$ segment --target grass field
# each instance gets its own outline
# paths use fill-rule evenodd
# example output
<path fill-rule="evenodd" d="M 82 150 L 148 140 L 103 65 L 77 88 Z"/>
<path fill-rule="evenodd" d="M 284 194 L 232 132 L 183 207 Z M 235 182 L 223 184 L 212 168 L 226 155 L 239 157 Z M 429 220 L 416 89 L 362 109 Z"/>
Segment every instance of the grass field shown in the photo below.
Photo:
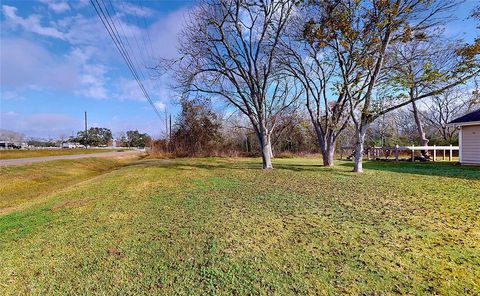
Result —
<path fill-rule="evenodd" d="M 96 148 L 88 149 L 84 149 L 78 148 L 80 149 L 49 149 L 27 150 L 0 150 L 0 159 L 13 159 L 22 158 L 41 157 L 52 156 L 65 155 L 86 154 L 108 152 L 116 151 L 118 150 L 106 149 L 94 149 Z"/>
<path fill-rule="evenodd" d="M 58 191 L 66 189 L 70 186 L 121 167 L 133 161 L 135 158 L 122 159 L 114 158 L 87 158 L 73 161 L 67 160 L 52 161 L 23 166 L 0 167 L 0 202 L 0 214 L 13 211 L 19 206 L 25 207 Z"/>
<path fill-rule="evenodd" d="M 334 169 L 321 167 L 319 159 L 276 159 L 273 171 L 261 171 L 258 159 L 183 159 L 179 160 L 145 160 L 120 166 L 111 164 L 107 173 L 74 185 L 68 183 L 45 192 L 42 186 L 18 194 L 8 186 L 16 186 L 12 180 L 32 178 L 32 168 L 16 167 L 2 172 L 2 206 L 19 208 L 0 216 L 0 294 L 161 294 L 165 295 L 232 294 L 286 295 L 291 294 L 370 294 L 434 294 L 480 294 L 480 168 L 454 166 L 446 163 L 365 163 L 365 173 L 360 175 L 351 174 L 351 162 L 338 162 Z M 50 165 L 48 171 L 55 171 L 54 166 L 64 166 L 68 163 L 53 162 L 49 164 L 38 164 L 35 171 Z M 60 183 L 55 172 L 46 176 L 44 182 L 54 184 Z"/>

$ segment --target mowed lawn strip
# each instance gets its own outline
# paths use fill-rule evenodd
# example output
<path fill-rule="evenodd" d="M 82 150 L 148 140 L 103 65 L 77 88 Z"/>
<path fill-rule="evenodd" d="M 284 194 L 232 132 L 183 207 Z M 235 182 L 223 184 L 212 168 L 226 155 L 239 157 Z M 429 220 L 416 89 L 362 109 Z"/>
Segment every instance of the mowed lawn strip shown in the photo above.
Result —
<path fill-rule="evenodd" d="M 16 206 L 35 202 L 39 199 L 43 198 L 56 191 L 67 188 L 72 185 L 121 167 L 133 161 L 135 158 L 126 158 L 122 159 L 110 158 L 86 158 L 75 160 L 62 160 L 37 163 L 29 165 L 2 167 L 0 169 L 0 214 L 14 210 Z"/>
<path fill-rule="evenodd" d="M 444 164 L 366 163 L 364 175 L 351 174 L 351 163 L 339 162 L 335 168 L 321 168 L 317 159 L 299 159 L 277 160 L 273 171 L 261 171 L 258 160 L 242 159 L 185 159 L 181 160 L 148 160 L 126 167 L 58 193 L 44 203 L 0 217 L 0 233 L 3 225 L 11 225 L 0 236 L 0 294 L 18 293 L 29 294 L 184 294 L 355 294 L 480 294 L 480 170 Z"/>
<path fill-rule="evenodd" d="M 44 157 L 53 156 L 70 155 L 87 154 L 102 153 L 109 152 L 120 151 L 120 149 L 84 149 L 81 148 L 77 149 L 49 149 L 27 150 L 0 150 L 0 159 L 16 159 L 23 158 Z"/>

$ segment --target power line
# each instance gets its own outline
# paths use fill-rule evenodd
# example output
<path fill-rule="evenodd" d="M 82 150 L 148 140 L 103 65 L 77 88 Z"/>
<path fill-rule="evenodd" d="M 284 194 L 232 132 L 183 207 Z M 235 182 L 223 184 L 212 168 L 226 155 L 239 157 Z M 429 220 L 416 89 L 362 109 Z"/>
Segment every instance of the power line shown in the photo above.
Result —
<path fill-rule="evenodd" d="M 142 18 L 143 23 L 147 34 L 148 42 L 150 46 L 150 58 L 155 58 L 154 55 L 152 42 L 150 36 L 149 30 L 148 29 L 145 15 L 143 15 Z M 138 3 L 141 9 L 145 9 L 145 8 L 140 0 L 138 0 Z M 148 48 L 147 47 L 144 35 L 142 35 L 143 42 L 146 48 Z M 135 12 L 135 16 L 138 18 L 136 11 Z M 137 22 L 138 24 L 138 21 Z M 140 28 L 140 25 L 139 26 Z M 148 53 L 148 50 L 147 51 Z"/>
<path fill-rule="evenodd" d="M 144 28 L 148 38 L 149 48 L 147 45 L 145 34 L 141 34 L 141 38 L 143 42 L 144 50 L 141 50 L 140 43 L 137 38 L 137 34 L 132 34 L 138 51 L 140 51 L 140 56 L 144 67 L 148 67 L 148 59 L 154 59 L 153 46 L 150 36 L 145 15 L 139 14 L 135 8 L 132 13 L 126 13 L 126 16 L 129 22 L 136 25 L 140 30 L 142 27 L 139 20 L 141 16 L 143 22 Z M 159 89 L 160 91 L 161 87 L 158 80 L 152 80 L 148 71 L 146 71 L 146 74 L 143 72 L 141 67 L 140 71 L 144 78 L 145 79 L 149 78 L 151 79 L 146 81 L 148 82 L 152 90 Z M 119 1 L 124 11 L 127 11 L 125 7 L 124 1 Z M 138 0 L 138 4 L 141 9 L 146 9 L 139 0 Z M 108 0 L 114 11 L 115 13 L 115 9 L 112 4 L 112 0 Z M 121 22 L 118 22 L 123 32 L 123 27 Z M 124 34 L 128 44 L 130 44 L 127 37 L 125 33 Z M 150 55 L 148 52 L 150 47 Z M 131 44 L 133 45 L 133 41 Z"/>
<path fill-rule="evenodd" d="M 145 88 L 133 63 L 128 52 L 125 47 L 125 45 L 121 39 L 120 35 L 107 9 L 103 0 L 101 0 L 104 10 L 98 1 L 99 0 L 90 0 L 90 1 L 96 12 L 121 55 L 130 71 L 140 88 L 143 94 L 150 104 L 161 121 L 162 119 L 160 113 L 156 107 L 149 94 Z"/>
<path fill-rule="evenodd" d="M 140 59 L 137 59 L 137 55 L 133 55 L 132 64 L 137 66 L 136 70 L 140 73 L 140 79 L 144 82 L 142 83 L 148 82 L 144 89 L 149 89 L 148 87 L 150 84 L 150 89 L 153 89 L 149 75 L 144 73 L 143 68 L 147 66 L 146 58 L 145 53 L 149 50 L 144 40 L 145 50 L 141 50 L 139 42 L 136 35 L 130 31 L 131 35 L 133 35 L 136 46 L 136 50 L 140 52 Z M 121 21 L 117 17 L 117 23 L 120 28 L 122 32 L 127 45 L 131 52 L 135 52 L 133 49 L 133 43 L 130 42 L 128 37 L 125 31 Z M 114 16 L 118 14 L 112 2 L 112 0 L 108 0 Z M 113 24 L 115 24 L 111 16 L 108 12 L 107 6 L 103 0 L 101 0 Z M 133 23 L 130 17 L 130 13 L 126 13 L 126 16 L 129 22 Z M 160 89 L 159 83 L 155 79 L 154 83 L 157 88 Z M 122 6 L 122 8 L 126 11 L 123 1 L 119 1 Z M 137 19 L 134 18 L 140 30 L 141 27 Z M 134 14 L 138 18 L 136 10 L 134 10 Z M 147 23 L 144 21 L 145 27 Z M 139 62 L 141 59 L 142 63 Z M 121 40 L 121 36 L 119 35 L 119 36 Z M 128 52 L 128 50 L 125 51 Z"/>
<path fill-rule="evenodd" d="M 140 15 L 142 19 L 144 27 L 143 27 L 147 35 L 148 39 L 149 47 L 147 44 L 144 34 L 141 34 L 142 39 L 145 51 L 141 52 L 145 54 L 141 56 L 145 67 L 149 64 L 146 62 L 149 58 L 153 60 L 155 58 L 154 54 L 153 47 L 148 28 L 145 15 Z M 136 10 L 133 10 L 132 18 L 134 19 L 136 23 L 138 28 L 142 28 L 139 21 L 140 17 Z M 153 80 L 152 87 L 156 87 L 160 90 L 161 88 L 158 80 Z M 141 10 L 145 8 L 139 0 L 138 0 L 138 4 Z M 133 35 L 138 48 L 140 48 L 136 35 Z M 125 10 L 124 1 L 120 1 L 124 10 Z M 130 16 L 127 12 L 127 17 L 129 21 L 133 23 L 130 18 Z M 147 76 L 151 75 L 147 70 Z M 150 55 L 148 52 L 150 48 Z"/>
<path fill-rule="evenodd" d="M 141 86 L 143 92 L 147 95 L 147 99 L 151 98 L 142 83 L 140 75 L 138 74 L 138 70 L 136 69 L 134 64 L 127 49 L 126 49 L 125 45 L 122 40 L 114 21 L 113 20 L 103 0 L 101 0 L 102 3 L 108 16 L 108 20 L 106 17 L 105 13 L 104 13 L 102 8 L 99 4 L 97 0 L 96 1 L 99 6 L 99 7 L 102 14 L 107 22 L 107 23 L 112 31 L 114 37 L 117 41 L 117 44 L 119 44 L 127 60 L 127 62 L 133 70 L 134 74 L 138 80 L 137 82 L 140 82 L 140 88 Z M 126 39 L 127 43 L 131 50 L 131 48 L 130 43 L 129 45 L 128 39 Z M 134 59 L 136 62 L 135 54 L 134 56 L 133 55 Z M 144 74 L 141 72 L 140 70 L 140 74 Z M 112 25 L 113 27 L 113 31 L 112 29 Z M 123 30 L 123 26 L 121 29 Z M 153 107 L 155 108 L 154 104 Z M 138 65 L 138 60 L 137 63 Z"/>
<path fill-rule="evenodd" d="M 117 19 L 117 23 L 121 30 L 123 34 L 124 40 L 125 40 L 127 45 L 131 52 L 134 52 L 133 48 L 130 43 L 121 21 L 119 18 L 115 18 Z M 133 61 L 136 62 L 136 66 L 138 67 L 141 78 L 145 80 L 146 78 L 145 74 L 143 73 L 141 65 L 138 60 L 136 56 L 137 55 L 133 55 Z M 110 6 L 113 11 L 113 16 L 117 15 L 117 13 L 113 4 L 111 0 L 108 0 Z M 106 6 L 104 1 L 102 0 L 101 0 L 105 7 L 107 11 L 108 16 L 109 15 L 113 22 L 115 25 L 115 23 L 112 18 L 108 12 L 107 6 Z M 138 43 L 137 41 L 137 50 L 140 50 L 140 46 L 139 48 Z M 135 35 L 133 34 L 133 35 L 135 37 L 135 41 L 136 39 Z M 119 35 L 119 36 L 121 40 L 121 35 Z M 121 2 L 122 4 L 123 6 L 123 2 Z M 128 13 L 127 16 L 128 18 Z"/>

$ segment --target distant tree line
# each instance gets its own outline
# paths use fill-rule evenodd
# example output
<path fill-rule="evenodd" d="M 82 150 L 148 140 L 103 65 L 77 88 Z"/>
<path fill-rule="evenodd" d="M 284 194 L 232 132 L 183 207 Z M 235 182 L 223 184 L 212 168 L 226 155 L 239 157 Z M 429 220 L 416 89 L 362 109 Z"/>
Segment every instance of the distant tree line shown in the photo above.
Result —
<path fill-rule="evenodd" d="M 88 132 L 82 131 L 78 131 L 76 137 L 71 137 L 69 141 L 83 145 L 88 146 L 113 146 L 113 135 L 110 129 L 106 128 L 98 127 L 92 127 L 86 131 Z M 117 137 L 115 144 L 118 147 L 145 147 L 150 144 L 151 138 L 147 133 L 141 133 L 137 130 L 131 130 L 126 132 L 120 132 Z"/>
<path fill-rule="evenodd" d="M 171 139 L 152 141 L 152 149 L 163 152 L 169 152 L 178 156 L 251 156 L 258 155 L 260 148 L 255 134 L 241 115 L 236 113 L 227 117 L 221 112 L 214 110 L 211 99 L 197 98 L 193 100 L 181 100 L 182 108 L 173 126 Z M 480 107 L 480 102 L 475 94 L 471 94 L 461 88 L 457 88 L 435 96 L 421 104 L 419 113 L 424 123 L 425 135 L 431 145 L 458 145 L 458 128 L 446 126 L 449 121 L 470 111 Z M 310 117 L 307 110 L 299 108 L 293 112 L 283 115 L 278 124 L 278 132 L 272 136 L 272 151 L 275 157 L 288 157 L 294 154 L 303 154 L 322 153 L 318 145 L 318 139 L 315 129 L 311 124 Z M 371 146 L 421 145 L 411 106 L 405 106 L 393 112 L 383 115 L 370 126 L 366 133 L 365 144 Z M 336 142 L 337 149 L 341 146 L 351 146 L 355 144 L 353 123 L 348 122 L 343 129 Z"/>
<path fill-rule="evenodd" d="M 140 147 L 142 148 L 150 145 L 151 139 L 149 135 L 145 133 L 141 133 L 137 130 L 132 130 L 124 133 L 125 132 L 120 132 L 116 144 L 119 147 Z"/>
<path fill-rule="evenodd" d="M 69 138 L 69 141 L 81 144 L 85 146 L 99 146 L 103 145 L 108 146 L 112 144 L 112 140 L 113 138 L 111 130 L 107 128 L 93 127 L 87 130 L 86 134 L 85 131 L 78 131 L 76 137 Z"/>

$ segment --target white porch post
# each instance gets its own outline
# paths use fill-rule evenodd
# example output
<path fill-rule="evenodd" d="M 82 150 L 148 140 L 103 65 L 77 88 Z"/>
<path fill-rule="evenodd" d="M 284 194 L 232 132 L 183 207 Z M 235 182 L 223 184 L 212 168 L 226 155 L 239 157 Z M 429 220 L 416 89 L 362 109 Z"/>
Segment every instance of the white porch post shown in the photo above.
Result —
<path fill-rule="evenodd" d="M 463 127 L 460 127 L 459 136 L 459 162 L 461 163 L 463 162 L 462 155 L 462 146 L 463 142 L 462 144 L 463 131 Z"/>
<path fill-rule="evenodd" d="M 415 160 L 415 152 L 414 147 L 415 149 L 414 144 L 412 144 L 412 160 L 410 161 L 414 162 Z"/>

